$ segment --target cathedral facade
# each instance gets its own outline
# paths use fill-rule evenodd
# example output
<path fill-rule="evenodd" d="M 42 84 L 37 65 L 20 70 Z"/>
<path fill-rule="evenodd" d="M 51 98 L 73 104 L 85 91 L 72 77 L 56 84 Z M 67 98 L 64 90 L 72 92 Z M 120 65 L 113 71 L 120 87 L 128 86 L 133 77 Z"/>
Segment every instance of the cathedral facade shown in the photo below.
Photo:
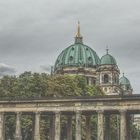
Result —
<path fill-rule="evenodd" d="M 83 43 L 83 37 L 81 36 L 79 23 L 78 22 L 78 26 L 74 44 L 71 45 L 62 51 L 58 57 L 55 63 L 54 70 L 54 74 L 60 74 L 65 75 L 63 74 L 76 75 L 83 75 L 87 79 L 87 83 L 90 85 L 96 85 L 100 86 L 100 87 L 106 95 L 113 95 L 128 94 L 132 94 L 132 88 L 130 82 L 127 77 L 124 76 L 120 77 L 120 70 L 115 59 L 108 51 L 108 49 L 106 50 L 106 54 L 100 58 L 97 54 L 92 48 L 88 46 Z"/>

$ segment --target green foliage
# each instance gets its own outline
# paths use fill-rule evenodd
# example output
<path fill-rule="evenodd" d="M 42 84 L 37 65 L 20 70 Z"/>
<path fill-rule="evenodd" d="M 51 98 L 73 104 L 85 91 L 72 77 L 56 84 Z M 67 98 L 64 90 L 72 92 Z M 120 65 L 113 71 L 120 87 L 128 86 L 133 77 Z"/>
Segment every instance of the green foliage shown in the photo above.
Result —
<path fill-rule="evenodd" d="M 15 125 L 15 115 L 5 115 L 5 139 L 7 140 L 11 139 L 12 140 L 14 139 Z"/>
<path fill-rule="evenodd" d="M 75 77 L 67 75 L 54 75 L 56 76 L 48 77 L 47 82 L 48 87 L 47 90 L 48 91 L 46 96 L 57 97 L 73 96 L 78 96 L 82 95 L 82 89 L 79 87 L 78 86 L 77 79 Z"/>
<path fill-rule="evenodd" d="M 70 75 L 56 75 L 50 76 L 44 73 L 40 74 L 38 73 L 24 72 L 24 73 L 18 76 L 19 77 L 13 76 L 5 76 L 1 79 L 0 80 L 0 97 L 7 98 L 29 98 L 48 97 L 57 97 L 76 96 L 85 96 L 103 95 L 103 93 L 99 87 L 97 86 L 91 86 L 87 85 L 86 78 L 83 76 L 78 75 L 74 76 Z"/>
<path fill-rule="evenodd" d="M 39 139 L 44 140 L 49 140 L 48 136 L 49 134 L 50 122 L 49 124 L 50 120 L 50 116 L 46 115 L 41 115 L 40 122 L 40 136 L 41 138 Z"/>
<path fill-rule="evenodd" d="M 23 140 L 31 140 L 33 133 L 33 117 L 30 115 L 22 115 L 21 119 L 21 123 L 22 137 Z"/>
<path fill-rule="evenodd" d="M 87 85 L 86 87 L 87 95 L 90 96 L 104 95 L 104 93 L 100 88 L 99 86 L 92 86 L 94 85 L 90 86 L 92 85 Z"/>
<path fill-rule="evenodd" d="M 135 140 L 139 140 L 140 138 L 140 131 L 136 125 L 132 124 L 131 125 L 130 127 L 131 131 L 130 129 L 131 133 L 131 137 Z"/>
<path fill-rule="evenodd" d="M 97 120 L 97 115 L 93 115 L 92 117 L 91 115 L 91 128 L 92 132 L 91 136 L 93 140 L 96 140 L 97 138 L 97 124 L 98 118 Z"/>

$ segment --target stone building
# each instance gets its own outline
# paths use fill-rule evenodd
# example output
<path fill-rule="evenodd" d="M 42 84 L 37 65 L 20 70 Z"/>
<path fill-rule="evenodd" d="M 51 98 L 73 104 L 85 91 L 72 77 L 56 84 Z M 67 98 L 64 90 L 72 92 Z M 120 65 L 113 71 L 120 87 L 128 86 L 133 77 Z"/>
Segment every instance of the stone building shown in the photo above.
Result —
<path fill-rule="evenodd" d="M 77 31 L 74 44 L 71 45 L 62 51 L 58 57 L 55 63 L 54 70 L 54 74 L 65 74 L 76 75 L 76 74 L 85 76 L 89 85 L 99 85 L 106 95 L 110 95 L 127 94 L 132 94 L 132 88 L 129 80 L 123 75 L 120 79 L 120 70 L 115 59 L 108 51 L 108 49 L 105 51 L 107 51 L 105 55 L 103 55 L 100 59 L 99 57 L 95 51 L 90 47 L 84 44 L 82 34 L 81 36 L 80 29 L 80 24 L 78 23 Z"/>

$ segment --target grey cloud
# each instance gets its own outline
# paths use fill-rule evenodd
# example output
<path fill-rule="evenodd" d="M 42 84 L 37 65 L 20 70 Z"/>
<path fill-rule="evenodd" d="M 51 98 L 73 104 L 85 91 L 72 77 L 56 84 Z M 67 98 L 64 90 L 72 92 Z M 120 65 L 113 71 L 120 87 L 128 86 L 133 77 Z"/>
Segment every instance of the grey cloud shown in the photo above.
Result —
<path fill-rule="evenodd" d="M 116 59 L 120 68 L 121 72 L 125 72 L 130 80 L 133 86 L 134 90 L 138 93 L 140 89 L 137 83 L 139 83 L 139 71 L 140 67 L 139 63 L 140 59 L 140 30 L 139 26 L 140 20 L 140 1 L 136 0 L 119 0 L 115 1 L 109 0 L 76 0 L 78 1 L 70 0 L 60 0 L 62 1 L 54 0 L 9 0 L 1 0 L 0 3 L 0 61 L 12 65 L 14 64 L 18 73 L 26 71 L 50 71 L 50 65 L 54 65 L 56 59 L 60 52 L 74 42 L 74 37 L 76 26 L 77 19 L 81 21 L 81 32 L 85 43 L 95 50 L 100 57 L 105 54 L 106 45 L 109 45 L 110 52 Z"/>
<path fill-rule="evenodd" d="M 7 75 L 15 74 L 16 71 L 15 68 L 12 67 L 3 63 L 0 63 L 0 76 Z"/>
<path fill-rule="evenodd" d="M 43 73 L 44 72 L 50 73 L 51 71 L 52 66 L 50 65 L 41 65 L 40 67 Z"/>

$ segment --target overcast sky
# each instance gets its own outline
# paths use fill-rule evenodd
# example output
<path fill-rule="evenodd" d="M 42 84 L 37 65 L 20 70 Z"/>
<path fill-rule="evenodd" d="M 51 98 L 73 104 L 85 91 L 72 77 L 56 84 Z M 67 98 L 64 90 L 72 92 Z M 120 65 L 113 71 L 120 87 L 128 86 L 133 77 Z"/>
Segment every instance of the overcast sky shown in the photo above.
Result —
<path fill-rule="evenodd" d="M 0 76 L 8 73 L 13 74 L 18 74 L 25 71 L 42 72 L 47 71 L 50 66 L 54 64 L 57 57 L 61 51 L 73 43 L 78 19 L 81 24 L 81 33 L 84 39 L 84 43 L 94 49 L 100 57 L 104 55 L 106 47 L 108 44 L 110 54 L 114 56 L 116 59 L 121 72 L 125 72 L 125 74 L 130 80 L 135 93 L 140 93 L 140 85 L 139 87 L 140 79 L 140 0 L 71 0 L 0 0 Z"/>

